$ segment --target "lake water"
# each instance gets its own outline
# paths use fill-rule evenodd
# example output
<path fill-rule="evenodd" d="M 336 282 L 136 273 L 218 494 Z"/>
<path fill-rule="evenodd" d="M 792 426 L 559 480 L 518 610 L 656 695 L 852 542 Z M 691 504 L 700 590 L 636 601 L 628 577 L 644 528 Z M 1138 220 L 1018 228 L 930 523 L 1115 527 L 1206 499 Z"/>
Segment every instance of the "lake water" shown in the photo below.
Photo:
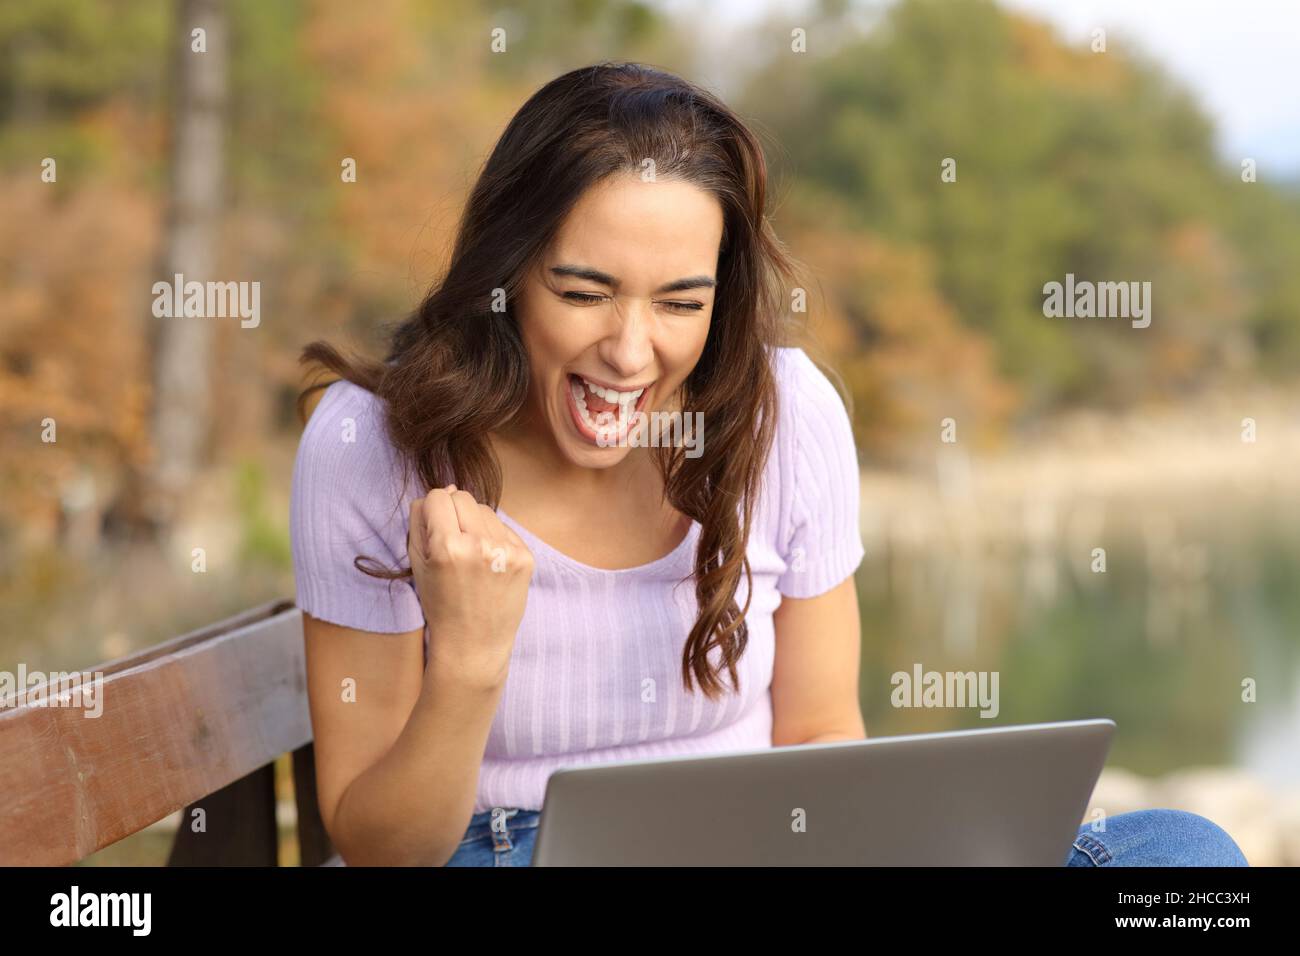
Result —
<path fill-rule="evenodd" d="M 1019 533 L 992 540 L 960 534 L 925 538 L 900 533 L 898 524 L 863 535 L 869 550 L 857 575 L 863 629 L 862 698 L 869 736 L 1109 716 L 1119 727 L 1107 762 L 1149 777 L 1194 764 L 1241 767 L 1274 784 L 1300 784 L 1300 511 L 1295 503 L 1209 499 L 1194 501 L 1094 505 L 1082 534 Z M 994 718 L 980 718 L 977 708 L 908 708 L 892 706 L 893 673 L 911 673 L 918 664 L 926 671 L 998 671 L 999 711 Z M 1255 702 L 1243 701 L 1244 681 L 1254 681 Z M 1096 546 L 1105 547 L 1105 571 L 1097 570 Z"/>

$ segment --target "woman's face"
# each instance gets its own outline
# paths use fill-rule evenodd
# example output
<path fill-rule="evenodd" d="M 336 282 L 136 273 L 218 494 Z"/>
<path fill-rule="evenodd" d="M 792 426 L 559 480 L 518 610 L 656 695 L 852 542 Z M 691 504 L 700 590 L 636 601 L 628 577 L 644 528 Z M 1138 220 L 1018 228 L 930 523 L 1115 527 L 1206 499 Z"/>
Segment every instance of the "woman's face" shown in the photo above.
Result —
<path fill-rule="evenodd" d="M 526 280 L 517 315 L 529 359 L 531 423 L 548 431 L 562 455 L 576 466 L 605 469 L 622 461 L 636 442 L 627 429 L 634 413 L 673 409 L 674 396 L 701 356 L 710 326 L 724 215 L 715 197 L 693 185 L 676 181 L 646 182 L 635 174 L 611 177 L 585 192 L 567 218 L 541 262 Z"/>

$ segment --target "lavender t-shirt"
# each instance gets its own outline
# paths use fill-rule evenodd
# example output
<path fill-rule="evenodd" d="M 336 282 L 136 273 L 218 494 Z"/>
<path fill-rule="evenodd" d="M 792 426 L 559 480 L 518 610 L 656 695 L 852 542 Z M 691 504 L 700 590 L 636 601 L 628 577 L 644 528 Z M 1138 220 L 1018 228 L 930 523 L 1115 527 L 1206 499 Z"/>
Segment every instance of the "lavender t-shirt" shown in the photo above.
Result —
<path fill-rule="evenodd" d="M 559 766 L 771 747 L 772 713 L 770 690 L 775 647 L 772 615 L 783 597 L 807 598 L 827 592 L 854 572 L 864 554 L 859 531 L 859 477 L 849 417 L 833 385 L 800 349 L 782 348 L 772 353 L 781 409 L 748 547 L 755 592 L 747 617 L 749 644 L 738 665 L 740 694 L 727 692 L 716 702 L 683 689 L 680 676 L 683 648 L 698 609 L 690 576 L 700 526 L 695 522 L 678 548 L 649 564 L 612 571 L 588 566 L 552 548 L 499 510 L 532 551 L 535 567 L 509 670 L 481 764 L 474 813 L 499 806 L 541 810 L 548 776 Z M 347 627 L 381 633 L 405 633 L 424 627 L 422 610 L 410 578 L 391 583 L 356 570 L 353 558 L 363 554 L 392 569 L 408 567 L 406 540 L 411 502 L 424 493 L 413 476 L 405 488 L 376 396 L 342 380 L 327 387 L 301 438 L 293 475 L 290 528 L 299 607 L 313 617 Z M 736 599 L 743 608 L 747 586 L 742 576 Z"/>

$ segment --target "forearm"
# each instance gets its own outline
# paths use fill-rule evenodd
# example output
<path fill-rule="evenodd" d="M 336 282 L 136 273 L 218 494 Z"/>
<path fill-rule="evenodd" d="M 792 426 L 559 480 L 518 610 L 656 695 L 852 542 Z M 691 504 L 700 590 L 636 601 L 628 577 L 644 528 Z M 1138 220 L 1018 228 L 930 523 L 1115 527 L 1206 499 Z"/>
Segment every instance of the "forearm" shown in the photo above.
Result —
<path fill-rule="evenodd" d="M 482 756 L 504 684 L 476 685 L 442 672 L 431 661 L 420 696 L 404 729 L 387 754 L 355 779 L 339 799 L 330 834 L 346 863 L 353 865 L 385 865 L 442 866 L 454 853 L 472 814 Z"/>
<path fill-rule="evenodd" d="M 855 705 L 849 713 L 843 715 L 838 719 L 833 718 L 825 720 L 803 734 L 798 743 L 805 744 L 858 740 L 866 739 L 867 735 L 864 722 L 859 708 Z"/>

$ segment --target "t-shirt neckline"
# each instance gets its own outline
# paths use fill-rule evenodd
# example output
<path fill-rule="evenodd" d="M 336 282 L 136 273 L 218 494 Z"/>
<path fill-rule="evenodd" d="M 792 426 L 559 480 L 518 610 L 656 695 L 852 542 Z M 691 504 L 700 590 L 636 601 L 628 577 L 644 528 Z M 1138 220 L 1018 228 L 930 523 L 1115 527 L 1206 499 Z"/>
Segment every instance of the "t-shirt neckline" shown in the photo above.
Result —
<path fill-rule="evenodd" d="M 693 519 L 687 533 L 672 551 L 648 563 L 632 567 L 614 569 L 600 568 L 583 563 L 558 550 L 529 531 L 498 506 L 496 514 L 514 529 L 535 553 L 540 551 L 565 564 L 586 573 L 596 575 L 626 575 L 650 572 L 677 561 L 683 552 L 690 547 L 699 530 L 699 523 Z"/>

